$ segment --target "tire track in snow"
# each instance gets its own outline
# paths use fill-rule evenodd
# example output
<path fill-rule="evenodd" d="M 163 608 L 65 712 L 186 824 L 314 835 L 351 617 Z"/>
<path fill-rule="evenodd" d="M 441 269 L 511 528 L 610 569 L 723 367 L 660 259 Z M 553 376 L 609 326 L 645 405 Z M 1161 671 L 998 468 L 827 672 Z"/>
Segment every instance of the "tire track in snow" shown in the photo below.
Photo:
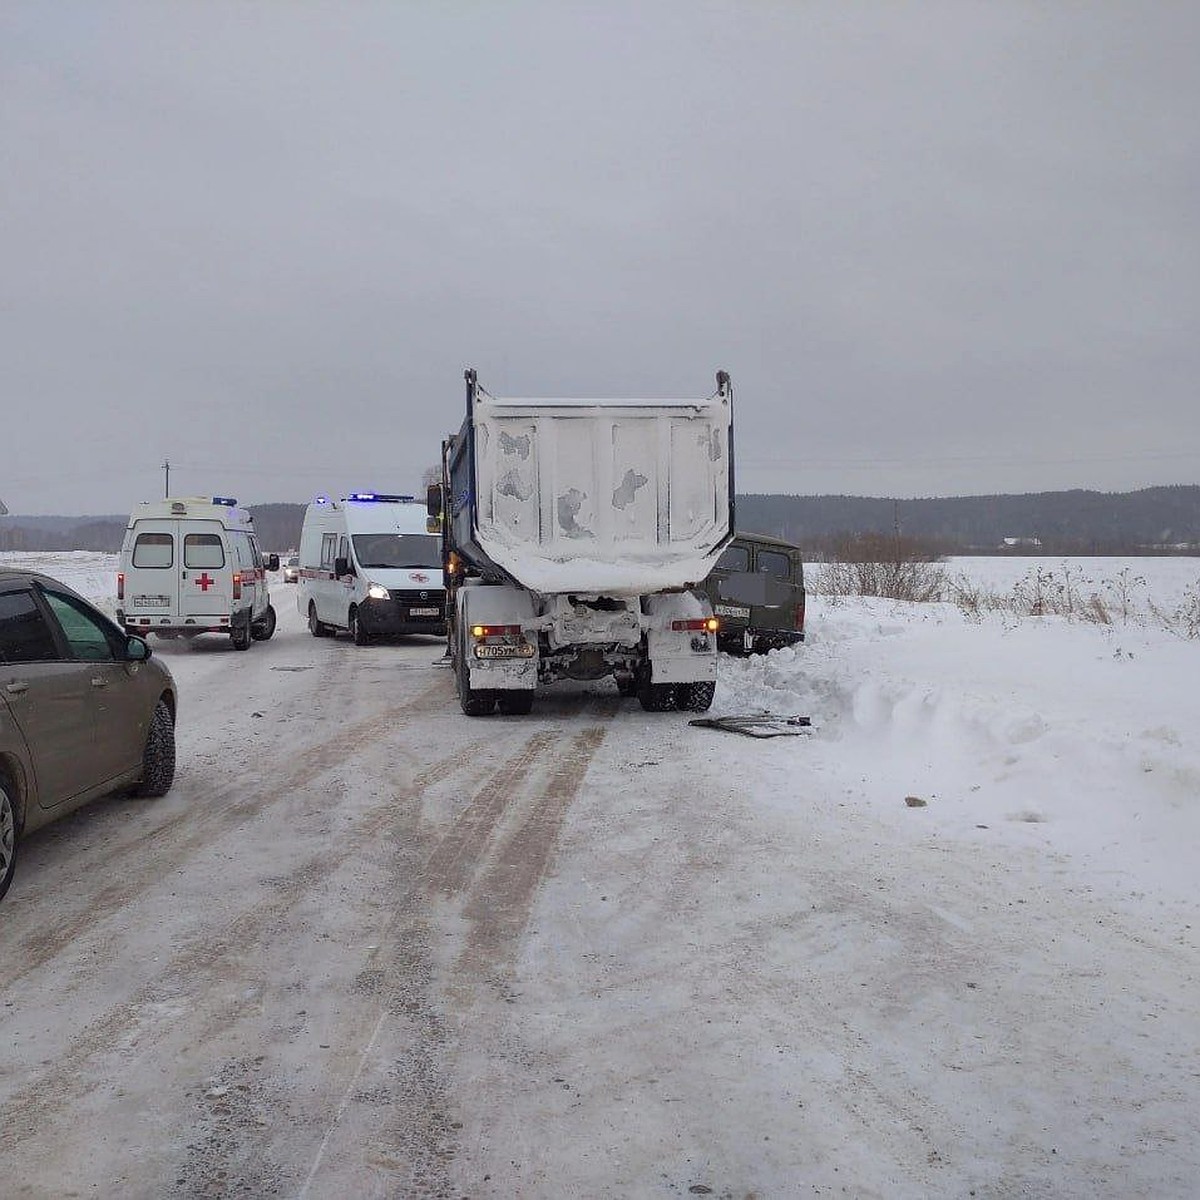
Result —
<path fill-rule="evenodd" d="M 203 807 L 192 805 L 122 844 L 105 861 L 105 873 L 115 880 L 97 892 L 79 891 L 74 909 L 60 904 L 49 913 L 52 923 L 21 938 L 20 951 L 0 971 L 0 988 L 8 988 L 64 950 L 78 937 L 93 932 L 101 921 L 116 913 L 204 848 L 260 816 L 267 809 L 335 769 L 350 764 L 355 753 L 389 733 L 404 729 L 413 716 L 427 712 L 429 701 L 445 687 L 440 679 L 404 702 L 348 726 L 338 726 L 334 735 L 300 753 L 300 757 L 247 796 L 246 784 L 238 779 L 215 788 L 204 800 Z"/>

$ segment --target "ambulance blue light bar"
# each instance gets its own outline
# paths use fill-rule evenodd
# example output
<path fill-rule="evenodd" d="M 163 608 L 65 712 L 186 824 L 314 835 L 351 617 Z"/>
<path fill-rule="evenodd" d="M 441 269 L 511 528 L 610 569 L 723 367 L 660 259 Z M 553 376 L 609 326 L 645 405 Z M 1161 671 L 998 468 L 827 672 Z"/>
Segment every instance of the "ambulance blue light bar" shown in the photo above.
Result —
<path fill-rule="evenodd" d="M 211 499 L 214 505 L 221 505 L 233 507 L 237 505 L 238 502 L 236 498 L 221 497 L 215 496 Z"/>
<path fill-rule="evenodd" d="M 416 498 L 412 495 L 384 494 L 373 492 L 355 492 L 346 497 L 347 501 L 367 502 L 413 502 Z"/>

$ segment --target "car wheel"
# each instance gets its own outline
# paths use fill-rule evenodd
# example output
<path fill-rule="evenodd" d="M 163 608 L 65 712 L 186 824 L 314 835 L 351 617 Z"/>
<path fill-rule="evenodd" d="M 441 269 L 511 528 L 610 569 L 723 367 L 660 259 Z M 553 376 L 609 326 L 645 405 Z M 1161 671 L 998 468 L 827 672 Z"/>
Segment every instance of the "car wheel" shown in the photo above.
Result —
<path fill-rule="evenodd" d="M 715 694 L 715 681 L 709 680 L 679 686 L 679 708 L 687 711 L 704 712 L 710 708 Z"/>
<path fill-rule="evenodd" d="M 308 628 L 313 637 L 326 637 L 330 636 L 330 628 L 318 619 L 314 602 L 310 602 L 308 613 Z"/>
<path fill-rule="evenodd" d="M 246 620 L 243 624 L 231 627 L 231 639 L 234 650 L 244 651 L 249 648 L 252 638 L 252 626 L 250 621 Z"/>
<path fill-rule="evenodd" d="M 11 787 L 6 780 L 0 778 L 0 898 L 6 893 L 12 880 L 15 869 L 17 848 L 17 817 L 15 801 Z"/>
<path fill-rule="evenodd" d="M 134 794 L 146 798 L 154 798 L 164 796 L 172 785 L 174 775 L 176 754 L 174 723 L 166 701 L 160 700 L 156 706 L 151 720 L 143 755 L 142 777 Z"/>
<path fill-rule="evenodd" d="M 350 637 L 356 646 L 364 646 L 369 643 L 370 637 L 360 619 L 358 607 L 352 607 L 348 615 Z"/>
<path fill-rule="evenodd" d="M 527 715 L 533 710 L 534 689 L 521 689 L 519 690 L 503 690 L 498 693 L 498 705 L 500 713 L 504 715 L 520 716 Z"/>
<path fill-rule="evenodd" d="M 263 617 L 256 627 L 252 625 L 252 635 L 255 640 L 266 641 L 272 637 L 276 628 L 276 615 L 272 605 L 268 605 Z"/>

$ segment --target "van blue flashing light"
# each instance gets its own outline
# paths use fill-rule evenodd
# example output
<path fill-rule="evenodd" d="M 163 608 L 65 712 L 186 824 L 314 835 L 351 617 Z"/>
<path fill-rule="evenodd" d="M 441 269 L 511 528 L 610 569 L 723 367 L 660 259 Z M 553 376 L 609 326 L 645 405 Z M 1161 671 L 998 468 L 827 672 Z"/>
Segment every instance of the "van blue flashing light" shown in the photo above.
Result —
<path fill-rule="evenodd" d="M 211 499 L 213 504 L 233 507 L 237 505 L 238 501 L 234 498 L 222 497 L 215 496 Z"/>
<path fill-rule="evenodd" d="M 412 495 L 384 494 L 373 492 L 355 492 L 346 497 L 348 501 L 385 503 L 392 502 L 413 502 L 416 498 Z"/>
<path fill-rule="evenodd" d="M 315 497 L 313 503 L 317 505 L 326 505 L 330 503 L 330 498 L 327 496 L 322 494 Z"/>

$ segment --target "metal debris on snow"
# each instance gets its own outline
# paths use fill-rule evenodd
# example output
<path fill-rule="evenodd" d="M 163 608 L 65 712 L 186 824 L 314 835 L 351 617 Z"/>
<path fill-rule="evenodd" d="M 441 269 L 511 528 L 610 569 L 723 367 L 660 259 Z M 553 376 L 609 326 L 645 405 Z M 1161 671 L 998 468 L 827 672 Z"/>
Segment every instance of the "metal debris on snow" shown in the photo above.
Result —
<path fill-rule="evenodd" d="M 798 715 L 788 716 L 766 713 L 745 715 L 730 715 L 722 717 L 708 717 L 689 720 L 689 726 L 720 729 L 760 738 L 783 736 L 798 736 L 811 730 L 811 717 Z"/>

